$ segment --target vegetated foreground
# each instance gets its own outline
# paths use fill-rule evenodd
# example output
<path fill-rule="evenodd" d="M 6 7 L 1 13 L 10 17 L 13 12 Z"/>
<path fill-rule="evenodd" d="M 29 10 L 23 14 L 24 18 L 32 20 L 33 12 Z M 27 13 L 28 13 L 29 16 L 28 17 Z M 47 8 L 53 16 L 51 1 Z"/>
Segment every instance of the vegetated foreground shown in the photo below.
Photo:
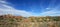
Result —
<path fill-rule="evenodd" d="M 14 16 L 9 14 L 7 15 L 0 15 L 0 27 L 60 27 L 60 16 L 52 16 L 40 17 L 36 17 L 32 16 L 28 17 L 16 16 Z"/>

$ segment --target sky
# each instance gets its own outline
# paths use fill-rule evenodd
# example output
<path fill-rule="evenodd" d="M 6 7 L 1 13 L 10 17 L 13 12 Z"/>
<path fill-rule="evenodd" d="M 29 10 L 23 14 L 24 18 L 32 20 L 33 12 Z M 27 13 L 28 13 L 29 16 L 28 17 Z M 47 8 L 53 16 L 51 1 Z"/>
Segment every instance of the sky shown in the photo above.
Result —
<path fill-rule="evenodd" d="M 0 15 L 10 14 L 14 15 L 18 15 L 26 17 L 29 16 L 60 16 L 60 0 L 0 0 Z"/>

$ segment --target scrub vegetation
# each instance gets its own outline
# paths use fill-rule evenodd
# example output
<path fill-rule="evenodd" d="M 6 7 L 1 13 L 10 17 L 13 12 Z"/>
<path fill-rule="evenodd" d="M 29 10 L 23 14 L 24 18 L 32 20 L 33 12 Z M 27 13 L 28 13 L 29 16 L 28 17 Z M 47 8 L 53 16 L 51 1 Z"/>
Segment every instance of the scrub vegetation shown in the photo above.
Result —
<path fill-rule="evenodd" d="M 60 26 L 60 16 L 46 16 L 42 17 L 44 16 L 41 17 L 37 17 L 33 16 L 27 17 L 20 16 L 16 16 L 9 14 L 7 15 L 0 15 L 0 27 L 60 27 L 59 24 Z"/>

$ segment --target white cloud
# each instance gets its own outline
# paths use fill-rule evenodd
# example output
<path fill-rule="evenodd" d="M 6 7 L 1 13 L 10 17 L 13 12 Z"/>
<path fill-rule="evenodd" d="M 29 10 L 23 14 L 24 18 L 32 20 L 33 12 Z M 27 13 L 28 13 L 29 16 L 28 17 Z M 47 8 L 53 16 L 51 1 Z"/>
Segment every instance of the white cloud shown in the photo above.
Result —
<path fill-rule="evenodd" d="M 39 14 L 40 13 L 36 13 L 28 12 L 24 10 L 18 10 L 14 8 L 11 6 L 10 6 L 6 4 L 10 4 L 4 1 L 2 1 L 0 0 L 0 15 L 8 14 L 19 15 L 26 17 L 27 16 L 57 16 L 55 15 L 59 16 L 60 15 L 60 11 L 57 10 L 57 8 L 55 8 L 51 10 L 43 12 Z M 45 8 L 48 9 L 52 9 L 50 8 Z M 33 11 L 33 10 L 32 9 L 32 11 Z"/>
<path fill-rule="evenodd" d="M 32 16 L 32 14 L 33 13 L 29 12 L 22 10 L 18 10 L 6 4 L 8 4 L 8 3 L 4 1 L 0 1 L 0 15 L 8 14 L 19 15 L 26 17 L 27 16 Z"/>
<path fill-rule="evenodd" d="M 45 9 L 49 9 L 51 8 L 47 8 Z"/>
<path fill-rule="evenodd" d="M 60 11 L 56 10 L 58 9 L 54 9 L 52 10 L 40 13 L 42 17 L 43 16 L 59 16 L 60 15 Z"/>

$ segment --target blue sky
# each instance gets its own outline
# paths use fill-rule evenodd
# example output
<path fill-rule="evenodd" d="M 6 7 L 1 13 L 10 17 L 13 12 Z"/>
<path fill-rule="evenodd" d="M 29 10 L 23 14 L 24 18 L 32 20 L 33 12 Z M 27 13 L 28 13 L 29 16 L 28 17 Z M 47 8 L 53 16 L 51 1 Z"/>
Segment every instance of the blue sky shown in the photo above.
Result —
<path fill-rule="evenodd" d="M 22 16 L 60 16 L 60 0 L 0 0 L 0 13 L 1 15 L 6 14 L 21 15 Z"/>

